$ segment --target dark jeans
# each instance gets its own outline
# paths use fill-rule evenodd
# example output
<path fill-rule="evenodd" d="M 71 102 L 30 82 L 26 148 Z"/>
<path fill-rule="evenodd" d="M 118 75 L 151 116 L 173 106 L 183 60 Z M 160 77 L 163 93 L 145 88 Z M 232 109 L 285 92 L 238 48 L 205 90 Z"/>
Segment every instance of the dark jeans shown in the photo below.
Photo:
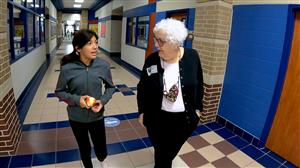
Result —
<path fill-rule="evenodd" d="M 188 116 L 186 112 L 174 113 L 161 110 L 160 115 L 155 118 L 152 117 L 152 123 L 146 126 L 148 134 L 154 149 L 155 168 L 171 168 L 173 159 L 174 159 L 184 143 L 190 136 L 196 127 L 199 121 L 198 116 L 191 120 Z"/>
<path fill-rule="evenodd" d="M 77 142 L 79 148 L 81 159 L 85 168 L 91 168 L 93 167 L 91 157 L 91 145 L 89 135 L 90 135 L 92 141 L 94 146 L 94 150 L 97 158 L 99 161 L 103 161 L 107 156 L 106 138 L 104 122 L 104 118 L 101 120 L 90 123 L 82 123 L 74 121 L 69 120 L 70 122 L 71 127 Z"/>

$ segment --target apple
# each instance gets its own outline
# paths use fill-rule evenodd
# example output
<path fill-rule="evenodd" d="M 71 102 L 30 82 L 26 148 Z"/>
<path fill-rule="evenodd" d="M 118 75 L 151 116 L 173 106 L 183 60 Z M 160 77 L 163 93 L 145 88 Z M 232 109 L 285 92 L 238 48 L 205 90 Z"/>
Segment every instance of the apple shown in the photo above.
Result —
<path fill-rule="evenodd" d="M 92 97 L 88 97 L 87 99 L 86 97 L 86 101 L 85 99 L 87 106 L 91 107 L 95 105 L 96 101 L 96 99 Z"/>

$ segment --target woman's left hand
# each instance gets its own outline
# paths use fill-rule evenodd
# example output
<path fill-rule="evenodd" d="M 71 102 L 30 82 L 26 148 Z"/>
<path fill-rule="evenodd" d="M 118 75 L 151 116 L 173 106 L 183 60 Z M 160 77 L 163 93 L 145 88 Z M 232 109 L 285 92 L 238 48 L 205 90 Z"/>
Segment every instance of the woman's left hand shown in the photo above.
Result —
<path fill-rule="evenodd" d="M 103 107 L 103 105 L 102 105 L 100 100 L 96 100 L 96 101 L 95 105 L 91 108 L 93 112 L 97 113 L 100 112 L 100 111 Z"/>

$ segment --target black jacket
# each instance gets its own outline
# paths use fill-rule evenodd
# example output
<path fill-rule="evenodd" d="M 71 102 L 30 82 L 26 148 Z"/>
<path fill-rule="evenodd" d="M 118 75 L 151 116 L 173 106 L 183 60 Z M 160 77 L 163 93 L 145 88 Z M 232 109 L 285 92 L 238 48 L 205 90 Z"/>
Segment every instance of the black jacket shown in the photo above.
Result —
<path fill-rule="evenodd" d="M 161 67 L 160 58 L 157 51 L 148 57 L 145 62 L 138 85 L 137 99 L 138 105 L 138 110 L 139 114 L 144 113 L 144 124 L 146 125 L 152 122 L 156 122 L 150 119 L 154 117 L 158 117 L 159 113 L 157 113 L 161 110 L 163 95 L 163 77 L 164 69 Z M 180 75 L 180 79 L 183 99 L 186 111 L 191 118 L 198 118 L 196 113 L 196 109 L 202 111 L 203 109 L 202 98 L 203 100 L 203 77 L 201 65 L 199 57 L 197 51 L 193 49 L 189 49 L 185 48 L 183 56 L 179 63 Z M 149 77 L 146 69 L 154 65 L 158 66 L 157 67 L 157 73 L 152 73 Z"/>

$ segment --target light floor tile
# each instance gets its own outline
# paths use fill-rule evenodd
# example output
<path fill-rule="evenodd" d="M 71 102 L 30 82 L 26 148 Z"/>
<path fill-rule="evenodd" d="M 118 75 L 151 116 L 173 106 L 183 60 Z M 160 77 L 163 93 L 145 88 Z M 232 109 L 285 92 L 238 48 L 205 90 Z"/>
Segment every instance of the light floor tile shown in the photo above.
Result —
<path fill-rule="evenodd" d="M 152 163 L 154 162 L 154 157 L 151 151 L 147 148 L 143 149 L 130 152 L 128 152 L 128 154 L 134 166 L 140 166 Z"/>
<path fill-rule="evenodd" d="M 225 156 L 225 155 L 216 148 L 213 146 L 212 145 L 202 148 L 198 149 L 197 151 L 206 159 L 211 162 L 212 162 Z"/>
<path fill-rule="evenodd" d="M 73 161 L 71 162 L 67 162 L 58 164 L 57 163 L 55 168 L 83 168 L 82 163 L 81 165 L 81 161 Z"/>
<path fill-rule="evenodd" d="M 184 145 L 183 145 L 178 153 L 178 155 L 186 154 L 187 153 L 191 152 L 195 150 L 188 142 L 185 142 Z"/>
<path fill-rule="evenodd" d="M 245 166 L 245 168 L 264 168 L 264 166 L 262 166 L 262 165 L 255 161 L 254 162 L 249 164 L 250 165 Z"/>
<path fill-rule="evenodd" d="M 130 168 L 134 167 L 127 153 L 123 153 L 121 154 L 111 155 L 106 158 L 108 159 L 104 160 L 109 164 L 110 167 L 117 167 L 115 168 L 119 167 Z"/>
<path fill-rule="evenodd" d="M 202 137 L 209 143 L 211 144 L 215 144 L 224 140 L 223 138 L 214 132 L 212 131 L 199 135 Z"/>
<path fill-rule="evenodd" d="M 175 168 L 187 168 L 188 166 L 180 157 L 176 156 L 174 160 L 173 159 L 172 167 Z"/>
<path fill-rule="evenodd" d="M 244 167 L 248 165 L 253 162 L 255 161 L 250 157 L 241 151 L 238 150 L 238 151 L 232 153 L 227 156 L 230 159 L 235 163 L 241 167 Z"/>

